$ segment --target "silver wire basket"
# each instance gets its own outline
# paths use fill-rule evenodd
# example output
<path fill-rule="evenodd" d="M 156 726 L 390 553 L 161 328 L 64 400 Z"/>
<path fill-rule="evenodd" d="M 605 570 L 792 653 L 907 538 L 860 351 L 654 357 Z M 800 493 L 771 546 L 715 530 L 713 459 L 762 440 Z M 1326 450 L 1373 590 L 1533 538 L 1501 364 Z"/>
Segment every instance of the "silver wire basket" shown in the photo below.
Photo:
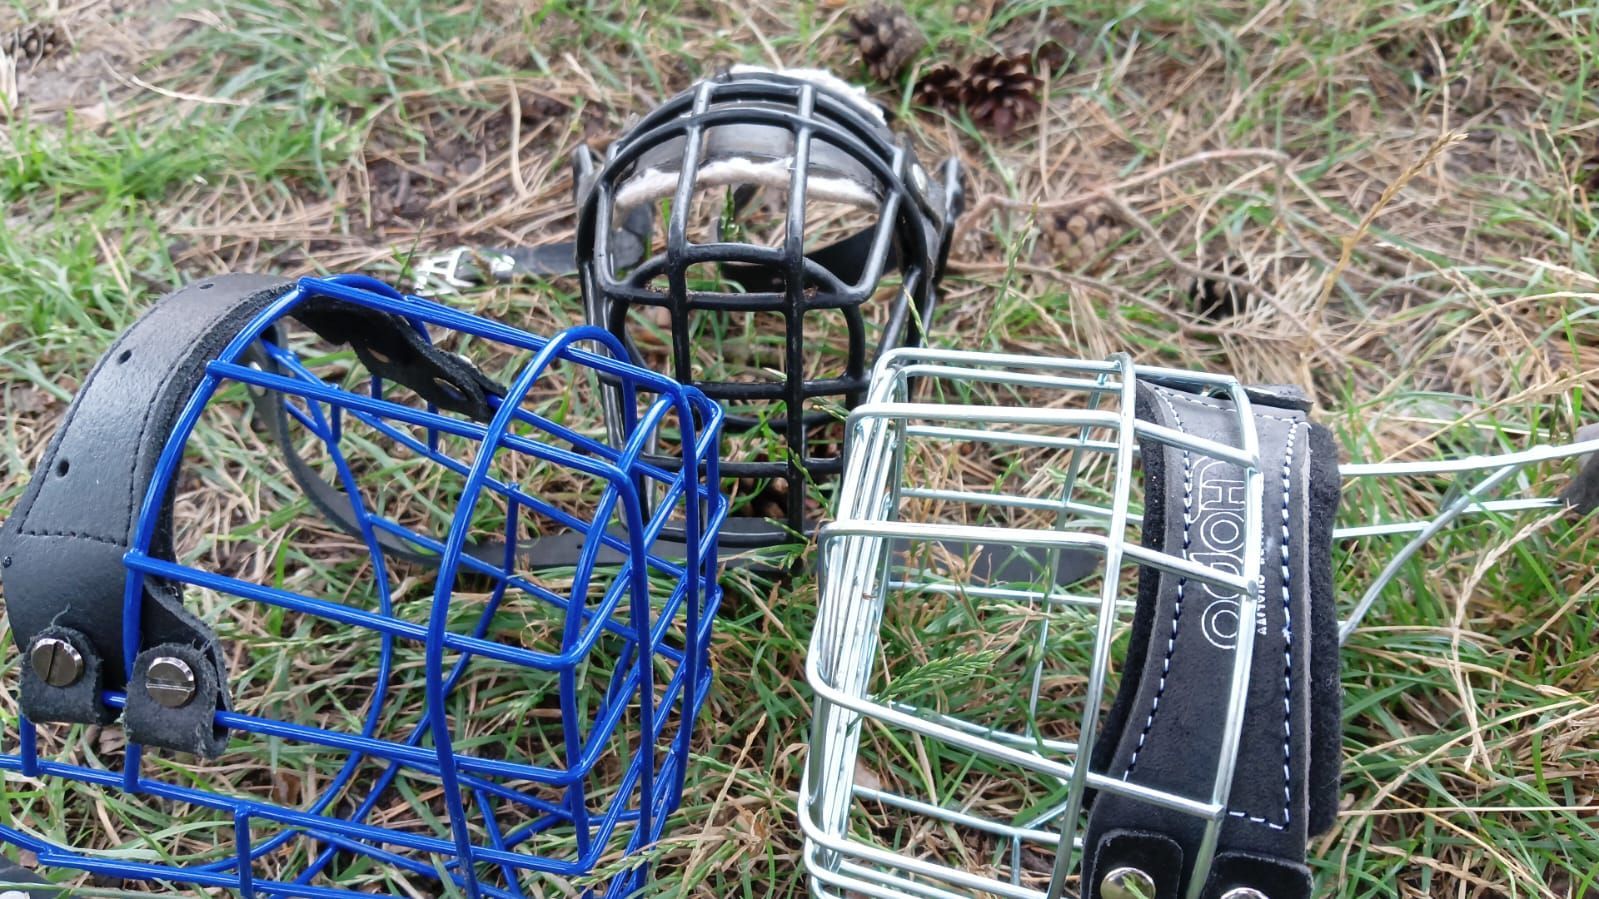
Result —
<path fill-rule="evenodd" d="M 1258 620 L 1263 523 L 1255 513 L 1200 520 L 1240 549 L 1226 559 L 1150 548 L 1141 541 L 1143 474 L 1138 461 L 1141 440 L 1186 450 L 1198 465 L 1235 465 L 1244 509 L 1259 509 L 1262 481 L 1250 394 L 1233 377 L 1141 366 L 1124 355 L 1089 361 L 925 349 L 894 351 L 879 361 L 865 402 L 849 416 L 847 460 L 835 520 L 821 528 L 819 609 L 806 666 L 815 701 L 810 750 L 797 802 L 812 896 L 930 899 L 987 896 L 1035 899 L 1076 892 L 1088 804 L 1096 794 L 1123 796 L 1202 821 L 1204 837 L 1188 896 L 1202 891 L 1233 780 L 1254 641 L 1235 639 L 1240 623 Z M 1204 590 L 1203 627 L 1232 653 L 1230 682 L 1215 698 L 1227 707 L 1221 732 L 1194 759 L 1210 789 L 1187 795 L 1150 789 L 1090 761 L 1129 638 L 1139 568 L 1184 576 Z M 1424 542 L 1461 515 L 1555 506 L 1559 499 L 1488 499 L 1528 465 L 1599 450 L 1599 439 L 1455 461 L 1342 466 L 1344 481 L 1444 475 L 1455 480 L 1433 515 L 1334 530 L 1335 549 L 1357 539 L 1409 535 L 1339 628 L 1344 640 Z M 1230 399 L 1240 438 L 1230 446 L 1144 421 L 1136 416 L 1135 392 L 1142 381 Z"/>

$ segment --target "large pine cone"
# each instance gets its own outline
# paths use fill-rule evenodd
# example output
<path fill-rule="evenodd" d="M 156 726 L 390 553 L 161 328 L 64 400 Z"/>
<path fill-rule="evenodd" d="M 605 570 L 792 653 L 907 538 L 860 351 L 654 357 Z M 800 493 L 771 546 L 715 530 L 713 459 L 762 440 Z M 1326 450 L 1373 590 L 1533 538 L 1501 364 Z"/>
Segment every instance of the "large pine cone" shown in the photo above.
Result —
<path fill-rule="evenodd" d="M 1038 93 L 1042 85 L 1041 79 L 1034 73 L 1030 54 L 986 56 L 973 63 L 962 86 L 961 99 L 974 123 L 991 130 L 1001 137 L 1009 136 L 1018 127 L 1036 117 L 1041 107 Z"/>
<path fill-rule="evenodd" d="M 877 3 L 850 14 L 848 39 L 857 46 L 871 76 L 881 82 L 893 82 L 926 44 L 926 38 L 909 14 L 901 6 L 885 3 Z"/>

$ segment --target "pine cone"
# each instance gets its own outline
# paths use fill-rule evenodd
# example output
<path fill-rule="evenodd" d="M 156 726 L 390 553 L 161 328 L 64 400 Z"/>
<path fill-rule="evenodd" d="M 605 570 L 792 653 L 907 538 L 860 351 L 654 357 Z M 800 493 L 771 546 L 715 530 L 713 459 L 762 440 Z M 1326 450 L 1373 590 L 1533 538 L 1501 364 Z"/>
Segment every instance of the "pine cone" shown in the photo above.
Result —
<path fill-rule="evenodd" d="M 1121 238 L 1126 230 L 1104 204 L 1095 202 L 1076 208 L 1056 212 L 1045 221 L 1043 230 L 1050 246 L 1059 260 L 1072 270 L 1085 271 L 1102 267 L 1105 252 Z"/>
<path fill-rule="evenodd" d="M 987 22 L 992 14 L 992 8 L 989 3 L 983 2 L 981 3 L 962 3 L 953 8 L 952 19 L 956 24 L 967 27 L 979 26 Z"/>
<path fill-rule="evenodd" d="M 961 99 L 974 123 L 992 130 L 1000 137 L 1009 136 L 1019 126 L 1036 116 L 1041 107 L 1037 94 L 1043 83 L 1032 70 L 1032 61 L 1029 54 L 987 56 L 974 62 L 962 86 Z"/>
<path fill-rule="evenodd" d="M 1190 284 L 1189 298 L 1195 312 L 1200 316 L 1211 321 L 1219 321 L 1236 316 L 1244 311 L 1250 294 L 1249 288 L 1218 278 L 1201 278 Z M 1240 261 L 1235 260 L 1214 267 L 1211 271 L 1237 278 L 1248 277 L 1248 268 Z"/>
<path fill-rule="evenodd" d="M 568 114 L 572 110 L 568 105 L 543 92 L 523 91 L 518 94 L 520 117 L 524 123 L 524 127 Z"/>
<path fill-rule="evenodd" d="M 939 61 L 922 69 L 913 89 L 913 102 L 918 105 L 929 108 L 953 109 L 959 106 L 964 77 L 959 68 L 949 62 Z"/>
<path fill-rule="evenodd" d="M 35 64 L 53 55 L 60 49 L 61 43 L 58 29 L 53 24 L 45 23 L 16 29 L 3 37 L 5 53 L 20 63 Z"/>
<path fill-rule="evenodd" d="M 1077 55 L 1084 42 L 1081 31 L 1069 21 L 1053 17 L 1046 25 L 1029 16 L 1012 21 L 995 39 L 1000 51 L 1015 56 L 1029 56 L 1034 74 L 1043 77 L 1063 73 Z"/>
<path fill-rule="evenodd" d="M 1049 31 L 1037 44 L 1033 50 L 1034 70 L 1041 75 L 1055 75 L 1065 72 L 1078 55 L 1083 44 L 1082 34 L 1069 23 L 1060 23 L 1050 27 Z"/>
<path fill-rule="evenodd" d="M 857 46 L 871 76 L 880 82 L 893 82 L 907 65 L 926 46 L 926 38 L 909 14 L 901 6 L 885 3 L 877 3 L 851 14 L 848 39 Z"/>

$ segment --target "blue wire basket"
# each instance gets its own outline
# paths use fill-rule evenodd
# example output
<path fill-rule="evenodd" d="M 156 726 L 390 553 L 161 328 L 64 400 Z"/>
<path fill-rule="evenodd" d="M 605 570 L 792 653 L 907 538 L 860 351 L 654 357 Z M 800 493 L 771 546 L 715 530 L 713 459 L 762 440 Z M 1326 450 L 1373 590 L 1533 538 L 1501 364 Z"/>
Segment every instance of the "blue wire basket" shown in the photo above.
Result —
<path fill-rule="evenodd" d="M 447 895 L 522 897 L 549 891 L 552 878 L 590 895 L 629 896 L 646 884 L 650 851 L 681 798 L 693 724 L 710 682 L 708 643 L 718 602 L 716 537 L 727 507 L 717 484 L 721 410 L 696 390 L 627 363 L 623 347 L 604 330 L 580 326 L 545 339 L 354 276 L 288 281 L 226 275 L 166 296 L 115 344 L 87 380 L 0 537 L 9 624 L 20 652 L 5 702 L 1 840 L 36 854 L 41 870 L 68 883 L 84 876 L 229 889 L 247 896 Z M 627 425 L 609 440 L 597 400 L 602 389 L 621 390 Z"/>

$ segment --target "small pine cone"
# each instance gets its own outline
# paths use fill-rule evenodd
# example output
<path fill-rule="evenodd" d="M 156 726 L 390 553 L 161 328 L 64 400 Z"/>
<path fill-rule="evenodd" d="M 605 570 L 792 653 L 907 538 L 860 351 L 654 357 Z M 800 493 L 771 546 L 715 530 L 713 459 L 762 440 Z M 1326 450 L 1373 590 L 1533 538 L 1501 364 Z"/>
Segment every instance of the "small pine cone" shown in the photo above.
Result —
<path fill-rule="evenodd" d="M 1248 287 L 1218 278 L 1200 278 L 1189 286 L 1189 298 L 1194 312 L 1201 317 L 1211 321 L 1219 321 L 1234 317 L 1245 311 L 1250 293 Z M 1249 273 L 1247 267 L 1240 261 L 1235 260 L 1215 267 L 1211 271 L 1236 278 L 1246 278 Z"/>
<path fill-rule="evenodd" d="M 951 109 L 959 106 L 964 77 L 959 68 L 949 62 L 939 61 L 922 69 L 913 89 L 913 100 L 915 104 L 928 108 Z"/>
<path fill-rule="evenodd" d="M 987 3 L 961 3 L 954 8 L 952 16 L 954 22 L 958 25 L 969 27 L 981 25 L 987 22 L 992 14 L 991 6 Z"/>
<path fill-rule="evenodd" d="M 1035 72 L 1043 76 L 1061 74 L 1068 70 L 1072 62 L 1079 54 L 1084 43 L 1082 34 L 1073 26 L 1068 23 L 1062 23 L 1051 27 L 1048 32 L 1032 51 Z"/>
<path fill-rule="evenodd" d="M 994 38 L 1000 52 L 1015 56 L 1028 56 L 1034 73 L 1043 78 L 1066 71 L 1084 43 L 1082 33 L 1070 21 L 1051 19 L 1047 25 L 1030 16 L 1016 19 Z"/>
<path fill-rule="evenodd" d="M 872 77 L 881 82 L 892 82 L 899 76 L 906 66 L 926 45 L 926 38 L 909 14 L 900 6 L 887 3 L 877 3 L 850 14 L 848 39 L 858 47 L 862 59 Z"/>
<path fill-rule="evenodd" d="M 563 117 L 572 111 L 568 105 L 543 92 L 525 91 L 519 93 L 519 113 L 525 128 L 532 124 L 536 124 L 554 118 Z"/>
<path fill-rule="evenodd" d="M 52 56 L 60 49 L 61 43 L 58 29 L 53 24 L 45 23 L 17 29 L 5 36 L 4 45 L 6 54 L 20 63 L 35 64 Z"/>
<path fill-rule="evenodd" d="M 961 99 L 974 123 L 991 130 L 1001 137 L 1009 136 L 1018 127 L 1034 118 L 1042 106 L 1037 94 L 1043 83 L 1032 69 L 1032 61 L 1029 54 L 987 56 L 973 63 L 962 85 Z"/>
<path fill-rule="evenodd" d="M 1100 267 L 1107 250 L 1120 239 L 1126 230 L 1104 204 L 1095 202 L 1076 208 L 1056 212 L 1046 220 L 1043 231 L 1057 259 L 1073 270 L 1087 270 Z"/>

